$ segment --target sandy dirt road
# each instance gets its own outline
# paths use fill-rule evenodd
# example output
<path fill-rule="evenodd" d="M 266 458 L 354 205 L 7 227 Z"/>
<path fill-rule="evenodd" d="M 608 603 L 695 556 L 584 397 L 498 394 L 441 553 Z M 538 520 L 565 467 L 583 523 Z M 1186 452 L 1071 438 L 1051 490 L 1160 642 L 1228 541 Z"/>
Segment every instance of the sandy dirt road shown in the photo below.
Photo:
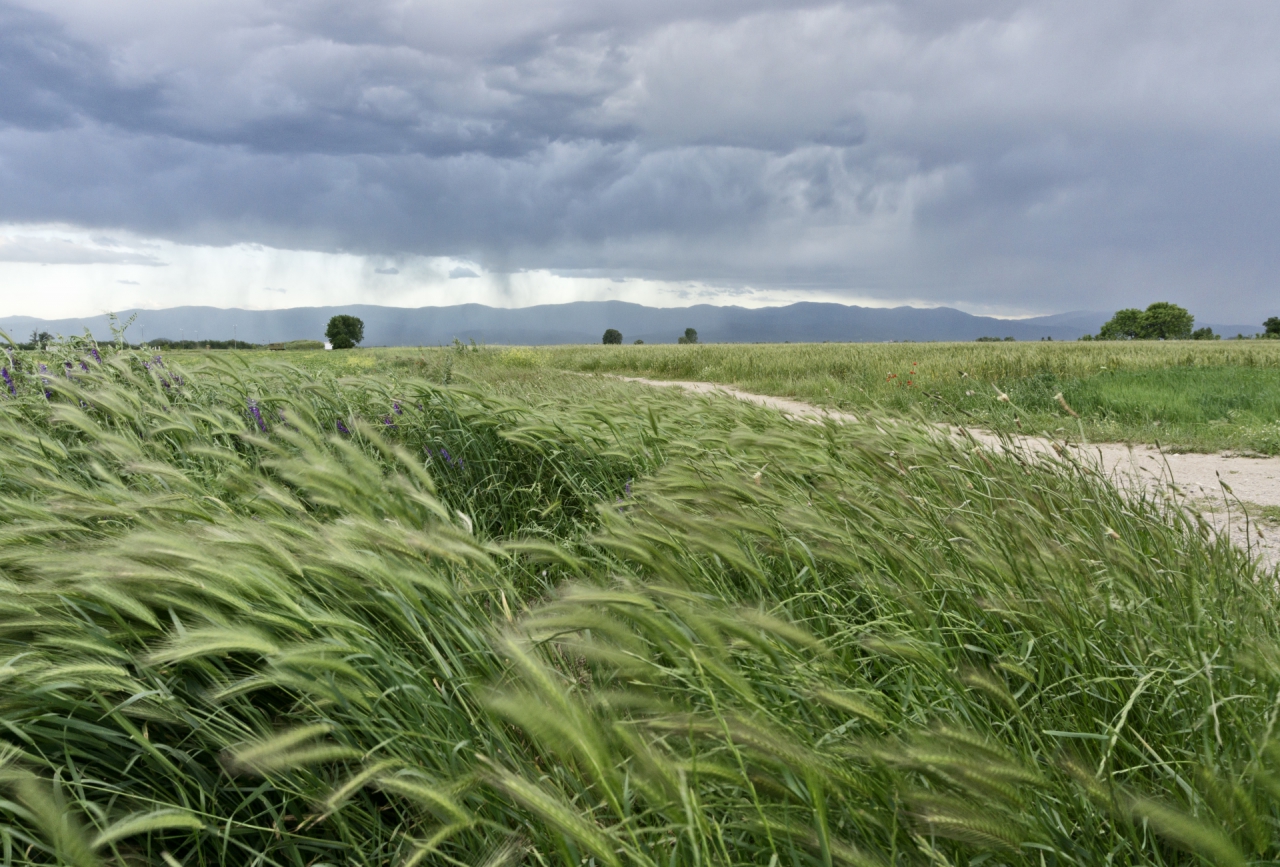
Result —
<path fill-rule="evenodd" d="M 1280 507 L 1280 457 L 1259 458 L 1227 454 L 1168 454 L 1149 446 L 1102 443 L 1085 447 L 1071 446 L 1082 460 L 1094 460 L 1120 487 L 1171 487 L 1194 504 L 1215 527 L 1271 564 L 1280 564 L 1280 524 L 1246 518 L 1247 510 L 1256 513 L 1258 506 Z M 697 394 L 727 396 L 771 408 L 796 419 L 818 421 L 829 418 L 839 422 L 857 422 L 853 414 L 820 408 L 800 401 L 750 393 L 726 385 L 693 381 L 666 381 L 635 377 L 616 377 L 623 380 L 658 387 L 678 387 Z M 1020 439 L 1018 444 L 1034 451 L 1050 452 L 1054 446 L 1046 439 L 1028 437 Z M 988 433 L 971 431 L 978 438 L 998 445 L 1000 439 Z"/>

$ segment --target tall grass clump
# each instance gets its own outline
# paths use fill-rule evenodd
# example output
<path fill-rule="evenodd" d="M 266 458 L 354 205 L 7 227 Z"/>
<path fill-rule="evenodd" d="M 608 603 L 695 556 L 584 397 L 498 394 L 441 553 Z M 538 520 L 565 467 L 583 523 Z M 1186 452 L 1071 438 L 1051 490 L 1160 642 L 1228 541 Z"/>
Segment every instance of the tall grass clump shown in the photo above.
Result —
<path fill-rule="evenodd" d="M 1165 497 L 1121 493 L 1090 467 L 984 447 L 911 420 L 880 418 L 849 426 L 792 424 L 754 406 L 660 394 L 576 377 L 546 378 L 543 401 L 368 370 L 349 377 L 261 362 L 178 368 L 166 359 L 67 347 L 9 358 L 16 388 L 0 402 L 0 855 L 9 864 L 641 864 L 1242 863 L 1276 858 L 1279 662 L 1274 575 Z"/>

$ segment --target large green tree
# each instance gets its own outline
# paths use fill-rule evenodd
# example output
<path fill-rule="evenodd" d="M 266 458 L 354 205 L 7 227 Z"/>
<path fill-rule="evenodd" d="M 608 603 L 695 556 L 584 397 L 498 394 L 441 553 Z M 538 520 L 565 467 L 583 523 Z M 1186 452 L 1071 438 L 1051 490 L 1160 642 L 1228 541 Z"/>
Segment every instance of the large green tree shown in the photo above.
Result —
<path fill-rule="evenodd" d="M 1265 334 L 1269 336 L 1280 337 L 1280 317 L 1273 316 L 1264 321 Z"/>
<path fill-rule="evenodd" d="M 1098 336 L 1101 340 L 1113 340 L 1138 339 L 1141 334 L 1143 322 L 1143 311 L 1136 308 L 1128 308 L 1117 311 L 1110 320 L 1103 325 Z"/>
<path fill-rule="evenodd" d="M 1141 339 L 1152 339 L 1175 340 L 1190 339 L 1194 325 L 1194 317 L 1184 308 L 1169 302 L 1157 302 L 1150 305 L 1143 314 L 1143 327 L 1140 335 Z"/>
<path fill-rule="evenodd" d="M 1155 302 L 1143 310 L 1128 308 L 1117 311 L 1112 318 L 1102 326 L 1098 339 L 1108 340 L 1145 339 L 1181 340 L 1191 338 L 1195 319 L 1184 307 L 1168 302 Z"/>
<path fill-rule="evenodd" d="M 325 332 L 334 349 L 347 349 L 352 348 L 362 340 L 364 327 L 363 321 L 357 317 L 346 315 L 336 315 L 330 319 Z"/>
<path fill-rule="evenodd" d="M 622 343 L 623 336 L 617 329 L 609 328 L 604 333 L 602 343 L 608 345 L 617 345 Z"/>

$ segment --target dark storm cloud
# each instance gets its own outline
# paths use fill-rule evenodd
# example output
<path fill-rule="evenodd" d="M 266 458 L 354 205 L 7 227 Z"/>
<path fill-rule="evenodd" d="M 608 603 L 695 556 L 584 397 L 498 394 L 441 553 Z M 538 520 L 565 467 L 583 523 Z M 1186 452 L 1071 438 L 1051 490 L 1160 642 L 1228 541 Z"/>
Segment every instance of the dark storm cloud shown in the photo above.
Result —
<path fill-rule="evenodd" d="M 1232 315 L 1250 313 L 1273 292 L 1280 226 L 1280 63 L 1272 49 L 1280 32 L 1280 8 L 1270 3 L 921 0 L 913 3 L 665 2 L 622 4 L 577 0 L 337 3 L 240 0 L 166 5 L 68 0 L 22 5 L 0 1 L 0 221 L 70 223 L 216 245 L 243 241 L 393 257 L 415 253 L 458 257 L 504 272 L 525 268 L 796 288 L 1034 310 L 1140 303 L 1151 293 Z"/>
<path fill-rule="evenodd" d="M 109 57 L 105 49 L 69 37 L 57 21 L 51 17 L 5 3 L 0 3 L 0 118 L 3 122 L 28 129 L 43 130 L 63 128 L 88 119 L 109 123 L 119 121 L 131 126 L 139 125 L 147 113 L 158 104 L 158 95 L 153 87 L 112 81 Z"/>

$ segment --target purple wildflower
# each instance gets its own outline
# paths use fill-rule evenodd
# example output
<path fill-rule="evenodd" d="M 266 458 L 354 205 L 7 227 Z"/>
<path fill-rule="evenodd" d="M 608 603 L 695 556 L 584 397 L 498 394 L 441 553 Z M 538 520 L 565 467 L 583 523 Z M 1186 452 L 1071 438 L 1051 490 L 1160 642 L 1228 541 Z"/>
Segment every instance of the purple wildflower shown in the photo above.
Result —
<path fill-rule="evenodd" d="M 399 402 L 394 400 L 393 405 L 393 409 L 396 415 L 402 415 L 403 411 Z"/>
<path fill-rule="evenodd" d="M 7 367 L 0 368 L 0 373 L 11 394 L 12 395 L 16 396 L 16 387 L 13 379 Z"/>
<path fill-rule="evenodd" d="M 164 366 L 161 355 L 157 355 L 153 356 L 153 362 L 158 366 L 163 368 Z"/>
<path fill-rule="evenodd" d="M 94 358 L 97 363 L 101 364 L 101 357 L 98 350 L 96 346 L 92 346 L 90 350 Z"/>
<path fill-rule="evenodd" d="M 349 430 L 342 421 L 343 420 L 338 420 L 336 423 L 337 430 L 343 434 L 350 434 Z"/>
<path fill-rule="evenodd" d="M 81 368 L 84 372 L 89 372 L 89 367 L 85 361 L 81 360 L 79 364 Z"/>
<path fill-rule="evenodd" d="M 142 362 L 144 369 L 145 369 L 149 371 L 151 368 L 151 364 L 148 362 L 144 361 Z"/>
<path fill-rule="evenodd" d="M 267 432 L 267 427 L 262 417 L 257 404 L 255 400 L 250 399 L 248 405 L 248 411 L 254 419 L 260 431 Z"/>
<path fill-rule="evenodd" d="M 48 369 L 45 363 L 39 363 L 39 371 L 42 373 L 47 373 Z"/>
<path fill-rule="evenodd" d="M 631 496 L 631 484 L 632 480 L 629 479 L 624 488 L 624 494 L 627 498 Z"/>
<path fill-rule="evenodd" d="M 451 460 L 448 452 L 443 448 L 441 448 L 439 453 L 446 463 L 449 463 Z"/>
<path fill-rule="evenodd" d="M 72 379 L 72 373 L 73 363 L 70 361 L 65 361 L 64 364 L 64 372 L 67 379 Z"/>
<path fill-rule="evenodd" d="M 41 380 L 45 387 L 43 390 L 46 399 L 51 399 L 53 395 L 50 389 L 48 387 L 49 381 L 47 377 L 42 376 Z M 41 374 L 48 373 L 48 369 L 46 363 L 39 363 L 38 367 Z"/>
<path fill-rule="evenodd" d="M 383 422 L 385 426 L 393 427 L 396 426 L 395 422 L 389 414 L 383 417 Z"/>

